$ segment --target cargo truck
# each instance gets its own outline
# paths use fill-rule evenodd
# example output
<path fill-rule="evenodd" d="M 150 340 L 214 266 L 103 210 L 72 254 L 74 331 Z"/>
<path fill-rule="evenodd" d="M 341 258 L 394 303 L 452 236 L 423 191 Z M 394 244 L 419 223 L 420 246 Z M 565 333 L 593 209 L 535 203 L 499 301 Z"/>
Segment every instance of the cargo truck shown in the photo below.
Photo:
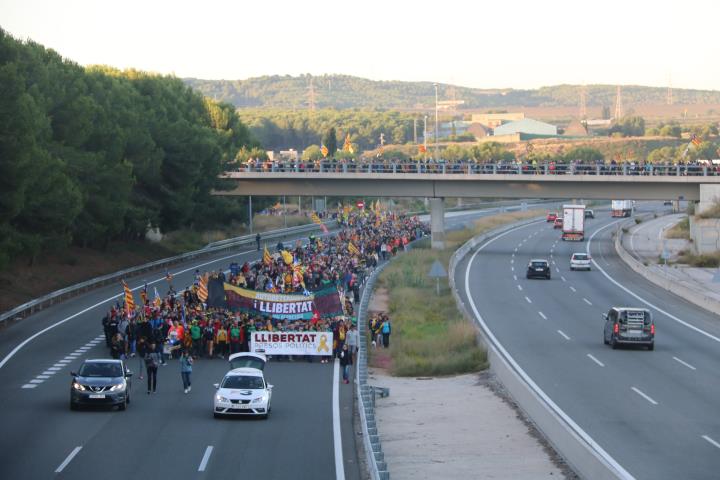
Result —
<path fill-rule="evenodd" d="M 633 210 L 633 200 L 611 200 L 611 217 L 631 217 Z"/>
<path fill-rule="evenodd" d="M 563 205 L 563 215 L 562 240 L 565 241 L 584 241 L 584 229 L 585 205 Z"/>

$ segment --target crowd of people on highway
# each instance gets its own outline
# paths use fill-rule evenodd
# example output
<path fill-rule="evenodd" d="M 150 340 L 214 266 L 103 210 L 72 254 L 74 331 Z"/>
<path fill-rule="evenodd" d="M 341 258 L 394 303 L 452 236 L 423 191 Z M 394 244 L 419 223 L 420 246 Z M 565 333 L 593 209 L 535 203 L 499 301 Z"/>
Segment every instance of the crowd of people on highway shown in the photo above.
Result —
<path fill-rule="evenodd" d="M 360 298 L 360 289 L 367 275 L 380 261 L 387 260 L 404 249 L 408 243 L 427 233 L 427 226 L 415 218 L 374 209 L 351 210 L 346 208 L 336 213 L 340 230 L 335 234 L 318 237 L 312 235 L 307 242 L 297 241 L 291 248 L 279 243 L 271 256 L 267 250 L 263 259 L 238 265 L 229 271 L 195 272 L 195 283 L 181 292 L 177 293 L 170 283 L 166 296 L 151 299 L 145 289 L 141 293 L 141 301 L 133 311 L 120 301 L 109 310 L 102 320 L 106 343 L 113 358 L 137 358 L 141 380 L 143 369 L 147 375 L 149 394 L 157 390 L 157 368 L 166 365 L 170 359 L 179 359 L 185 393 L 190 391 L 193 362 L 198 359 L 226 358 L 233 353 L 250 351 L 250 337 L 252 331 L 321 331 L 333 333 L 333 347 L 328 356 L 320 357 L 320 363 L 326 363 L 333 357 L 339 358 L 343 371 L 343 379 L 347 384 L 349 367 L 353 364 L 359 341 L 353 315 Z M 217 279 L 250 290 L 278 293 L 308 293 L 334 286 L 338 289 L 344 310 L 344 315 L 323 318 L 315 312 L 310 320 L 288 320 L 212 306 L 201 300 L 201 282 L 203 278 Z M 372 324 L 373 341 L 389 347 L 389 320 L 380 318 Z M 312 356 L 293 358 L 284 356 L 277 360 L 313 360 Z M 289 254 L 293 261 L 286 261 Z"/>
<path fill-rule="evenodd" d="M 720 175 L 720 165 L 700 160 L 690 160 L 664 164 L 630 160 L 625 162 L 597 160 L 592 161 L 572 160 L 566 161 L 552 160 L 524 159 L 477 162 L 471 159 L 453 160 L 418 158 L 400 159 L 394 158 L 344 159 L 305 161 L 268 160 L 263 162 L 250 159 L 246 164 L 240 167 L 241 171 L 284 172 L 389 173 L 501 174 L 571 175 L 576 174 L 596 175 L 695 176 L 705 175 L 714 176 Z"/>

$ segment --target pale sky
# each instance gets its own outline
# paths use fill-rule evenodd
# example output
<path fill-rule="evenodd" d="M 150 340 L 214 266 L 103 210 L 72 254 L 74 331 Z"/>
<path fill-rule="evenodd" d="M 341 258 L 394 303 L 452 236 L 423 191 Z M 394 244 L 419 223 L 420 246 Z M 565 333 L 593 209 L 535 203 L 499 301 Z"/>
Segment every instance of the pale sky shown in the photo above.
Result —
<path fill-rule="evenodd" d="M 594 3 L 587 0 L 471 0 L 467 1 L 331 0 L 199 0 L 0 0 L 0 26 L 18 38 L 30 38 L 83 65 L 101 64 L 204 79 L 242 79 L 263 75 L 340 73 L 380 80 L 424 80 L 482 88 L 535 88 L 543 85 L 594 83 L 667 86 L 670 78 L 674 87 L 720 89 L 720 0 L 665 1 L 609 0 Z"/>

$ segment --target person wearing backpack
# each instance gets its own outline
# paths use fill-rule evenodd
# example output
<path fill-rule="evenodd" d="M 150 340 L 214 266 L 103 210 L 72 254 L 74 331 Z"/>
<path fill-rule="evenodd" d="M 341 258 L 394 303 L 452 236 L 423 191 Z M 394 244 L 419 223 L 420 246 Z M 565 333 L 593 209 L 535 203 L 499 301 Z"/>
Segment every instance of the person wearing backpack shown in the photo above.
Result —
<path fill-rule="evenodd" d="M 158 367 L 161 362 L 161 354 L 157 350 L 157 346 L 153 341 L 144 357 L 147 375 L 148 387 L 147 394 L 156 393 L 157 381 L 157 373 Z"/>
<path fill-rule="evenodd" d="M 187 350 L 183 350 L 180 360 L 181 375 L 183 383 L 184 391 L 187 394 L 191 389 L 191 376 L 193 364 L 193 358 Z"/>

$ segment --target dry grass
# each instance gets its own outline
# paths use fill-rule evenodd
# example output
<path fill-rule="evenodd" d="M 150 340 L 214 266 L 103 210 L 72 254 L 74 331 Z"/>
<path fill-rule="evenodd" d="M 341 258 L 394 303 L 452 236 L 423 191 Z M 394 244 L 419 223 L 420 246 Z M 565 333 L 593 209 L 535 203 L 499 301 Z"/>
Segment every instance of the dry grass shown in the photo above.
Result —
<path fill-rule="evenodd" d="M 665 232 L 665 238 L 670 239 L 690 239 L 689 222 L 689 218 L 684 218 L 677 224 L 670 229 Z"/>
<path fill-rule="evenodd" d="M 696 254 L 685 250 L 680 252 L 677 263 L 682 264 L 686 264 L 693 267 L 704 268 L 715 268 L 720 267 L 720 252 L 716 252 L 709 254 Z"/>
<path fill-rule="evenodd" d="M 720 218 L 720 201 L 715 201 L 711 207 L 696 215 L 699 219 L 713 219 Z"/>
<path fill-rule="evenodd" d="M 441 251 L 418 247 L 394 260 L 383 272 L 379 279 L 379 285 L 387 289 L 389 298 L 389 313 L 394 326 L 390 351 L 392 358 L 392 374 L 400 376 L 449 375 L 478 371 L 488 367 L 487 352 L 479 345 L 475 326 L 468 322 L 458 310 L 450 290 L 447 278 L 440 280 L 440 296 L 436 292 L 436 281 L 426 276 L 435 260 L 439 260 L 447 271 L 450 257 L 457 248 L 474 236 L 505 224 L 542 215 L 542 210 L 504 214 L 485 218 L 476 221 L 474 228 L 449 233 L 446 238 L 447 249 Z"/>

